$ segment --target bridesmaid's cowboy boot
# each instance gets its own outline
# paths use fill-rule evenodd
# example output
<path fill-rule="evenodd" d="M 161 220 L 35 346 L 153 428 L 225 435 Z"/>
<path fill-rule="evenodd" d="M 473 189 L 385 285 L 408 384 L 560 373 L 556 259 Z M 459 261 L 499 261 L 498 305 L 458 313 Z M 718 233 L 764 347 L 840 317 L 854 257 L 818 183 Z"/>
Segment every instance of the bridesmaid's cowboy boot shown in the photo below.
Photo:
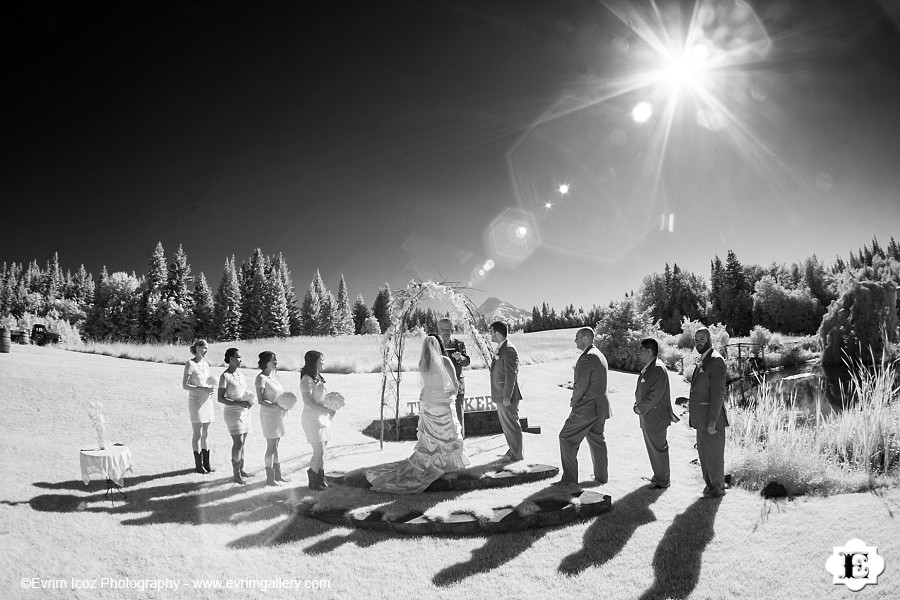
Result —
<path fill-rule="evenodd" d="M 265 468 L 266 476 L 266 486 L 272 486 L 274 487 L 278 485 L 276 482 L 274 468 L 267 467 Z"/>
<path fill-rule="evenodd" d="M 234 482 L 242 485 L 246 485 L 241 475 L 240 465 L 240 461 L 236 461 L 232 460 Z"/>
<path fill-rule="evenodd" d="M 325 476 L 324 469 L 320 469 L 318 472 L 317 478 L 319 485 L 321 489 L 326 489 L 329 487 L 325 480 Z"/>
<path fill-rule="evenodd" d="M 307 473 L 309 482 L 308 485 L 309 489 L 314 490 L 320 490 L 325 489 L 320 486 L 317 472 L 312 470 L 313 469 L 308 469 Z"/>
<path fill-rule="evenodd" d="M 284 482 L 288 482 L 290 481 L 282 477 L 280 462 L 273 463 L 274 475 L 275 481 Z"/>
<path fill-rule="evenodd" d="M 239 470 L 242 477 L 252 477 L 254 476 L 244 471 L 244 459 L 239 460 Z"/>
<path fill-rule="evenodd" d="M 205 472 L 210 473 L 215 472 L 215 469 L 211 467 L 210 462 L 210 451 L 207 449 L 201 449 L 202 465 Z"/>
<path fill-rule="evenodd" d="M 195 464 L 195 472 L 203 474 L 206 474 L 207 471 L 203 467 L 201 455 L 199 452 L 193 451 L 194 458 Z"/>

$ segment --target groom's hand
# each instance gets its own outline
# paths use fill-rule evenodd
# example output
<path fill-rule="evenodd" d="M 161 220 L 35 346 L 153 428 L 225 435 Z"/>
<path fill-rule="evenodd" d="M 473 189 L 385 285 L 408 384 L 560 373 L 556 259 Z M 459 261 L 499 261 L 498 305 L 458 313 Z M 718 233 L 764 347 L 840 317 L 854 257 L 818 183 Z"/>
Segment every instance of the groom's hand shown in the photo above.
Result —
<path fill-rule="evenodd" d="M 508 407 L 511 403 L 511 400 L 509 399 L 504 398 L 502 402 L 504 406 Z"/>

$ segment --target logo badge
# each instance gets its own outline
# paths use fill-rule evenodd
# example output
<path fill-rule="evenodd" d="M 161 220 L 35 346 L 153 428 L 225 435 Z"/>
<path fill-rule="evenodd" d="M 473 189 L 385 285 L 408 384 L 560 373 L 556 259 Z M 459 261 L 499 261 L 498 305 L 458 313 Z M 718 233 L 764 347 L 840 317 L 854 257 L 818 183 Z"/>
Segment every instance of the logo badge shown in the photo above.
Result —
<path fill-rule="evenodd" d="M 860 591 L 867 585 L 877 585 L 877 578 L 884 570 L 884 560 L 877 552 L 877 546 L 868 546 L 861 539 L 851 539 L 842 547 L 834 547 L 834 552 L 826 561 L 825 569 L 833 575 L 833 585 L 843 584 L 853 591 Z"/>

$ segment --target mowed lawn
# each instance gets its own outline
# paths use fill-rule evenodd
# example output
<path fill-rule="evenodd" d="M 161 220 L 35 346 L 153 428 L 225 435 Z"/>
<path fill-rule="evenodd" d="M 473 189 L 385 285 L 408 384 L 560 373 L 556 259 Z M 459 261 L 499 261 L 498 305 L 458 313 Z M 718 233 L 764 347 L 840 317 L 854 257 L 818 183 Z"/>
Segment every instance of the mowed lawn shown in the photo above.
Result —
<path fill-rule="evenodd" d="M 645 489 L 649 466 L 632 404 L 636 375 L 616 372 L 609 374 L 614 417 L 607 423 L 611 481 L 596 489 L 613 497 L 612 510 L 596 519 L 560 527 L 491 536 L 455 537 L 412 537 L 333 526 L 289 512 L 289 502 L 311 495 L 324 505 L 418 507 L 438 517 L 459 509 L 482 513 L 493 506 L 516 505 L 549 489 L 550 480 L 501 490 L 421 495 L 411 498 L 338 488 L 312 495 L 305 486 L 309 448 L 301 432 L 298 410 L 288 414 L 280 455 L 291 486 L 266 489 L 262 467 L 265 444 L 254 408 L 254 431 L 249 435 L 246 468 L 257 475 L 246 488 L 230 483 L 229 439 L 218 407 L 210 437 L 215 474 L 193 474 L 186 393 L 180 387 L 182 367 L 28 346 L 13 346 L 11 354 L 0 354 L 0 396 L 7 425 L 0 444 L 6 474 L 0 493 L 0 594 L 4 598 L 208 598 L 219 597 L 392 598 L 728 598 L 845 598 L 856 595 L 833 583 L 824 563 L 835 548 L 856 537 L 877 548 L 887 563 L 879 585 L 860 591 L 858 598 L 897 598 L 900 592 L 900 490 L 773 502 L 735 488 L 721 501 L 699 500 L 702 485 L 691 432 L 683 421 L 670 429 L 673 486 L 664 493 Z M 379 374 L 326 375 L 329 389 L 344 393 L 349 403 L 336 417 L 326 463 L 327 470 L 347 470 L 401 459 L 411 452 L 414 442 L 380 444 L 359 431 L 378 415 Z M 572 378 L 575 345 L 557 361 L 523 367 L 521 416 L 542 427 L 542 435 L 525 435 L 526 461 L 559 466 L 557 434 L 568 413 L 569 391 L 562 386 Z M 85 486 L 80 478 L 79 450 L 97 444 L 88 414 L 89 401 L 103 401 L 108 425 L 107 442 L 125 442 L 133 452 L 135 467 L 126 484 L 127 499 L 107 500 L 102 480 Z M 178 591 L 48 590 L 22 589 L 21 579 L 99 580 L 103 579 L 171 579 L 181 582 Z M 192 579 L 327 580 L 328 589 L 205 591 L 192 588 Z M 475 464 L 493 462 L 506 448 L 500 435 L 466 442 Z M 488 394 L 487 372 L 481 369 L 468 375 L 468 395 Z M 404 399 L 416 399 L 418 374 L 406 373 L 403 382 Z M 580 455 L 582 480 L 589 480 L 590 457 L 585 444 Z M 672 373 L 673 396 L 687 394 L 687 385 Z M 282 373 L 287 389 L 297 392 L 298 374 Z M 245 369 L 245 378 L 252 383 L 258 370 Z"/>

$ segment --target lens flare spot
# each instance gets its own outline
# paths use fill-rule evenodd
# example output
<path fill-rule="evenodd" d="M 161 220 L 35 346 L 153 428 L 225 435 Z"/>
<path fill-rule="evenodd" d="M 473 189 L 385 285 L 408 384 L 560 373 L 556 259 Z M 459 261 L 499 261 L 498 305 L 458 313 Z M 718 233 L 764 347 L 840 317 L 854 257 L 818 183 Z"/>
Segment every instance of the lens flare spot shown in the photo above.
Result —
<path fill-rule="evenodd" d="M 563 184 L 559 186 L 559 193 L 563 195 L 567 194 L 569 192 L 570 186 L 567 184 Z"/>
<path fill-rule="evenodd" d="M 819 172 L 815 177 L 815 184 L 818 189 L 823 192 L 829 191 L 833 185 L 833 181 L 832 177 L 829 173 L 825 172 Z"/>
<path fill-rule="evenodd" d="M 515 233 L 516 237 L 520 239 L 524 239 L 528 234 L 528 229 L 524 226 L 520 226 L 516 228 Z"/>
<path fill-rule="evenodd" d="M 495 264 L 495 263 L 492 259 L 488 259 L 485 263 L 483 268 L 486 272 L 494 268 Z"/>
<path fill-rule="evenodd" d="M 652 106 L 647 102 L 640 102 L 632 109 L 632 117 L 635 122 L 640 123 L 646 122 L 652 115 Z"/>

